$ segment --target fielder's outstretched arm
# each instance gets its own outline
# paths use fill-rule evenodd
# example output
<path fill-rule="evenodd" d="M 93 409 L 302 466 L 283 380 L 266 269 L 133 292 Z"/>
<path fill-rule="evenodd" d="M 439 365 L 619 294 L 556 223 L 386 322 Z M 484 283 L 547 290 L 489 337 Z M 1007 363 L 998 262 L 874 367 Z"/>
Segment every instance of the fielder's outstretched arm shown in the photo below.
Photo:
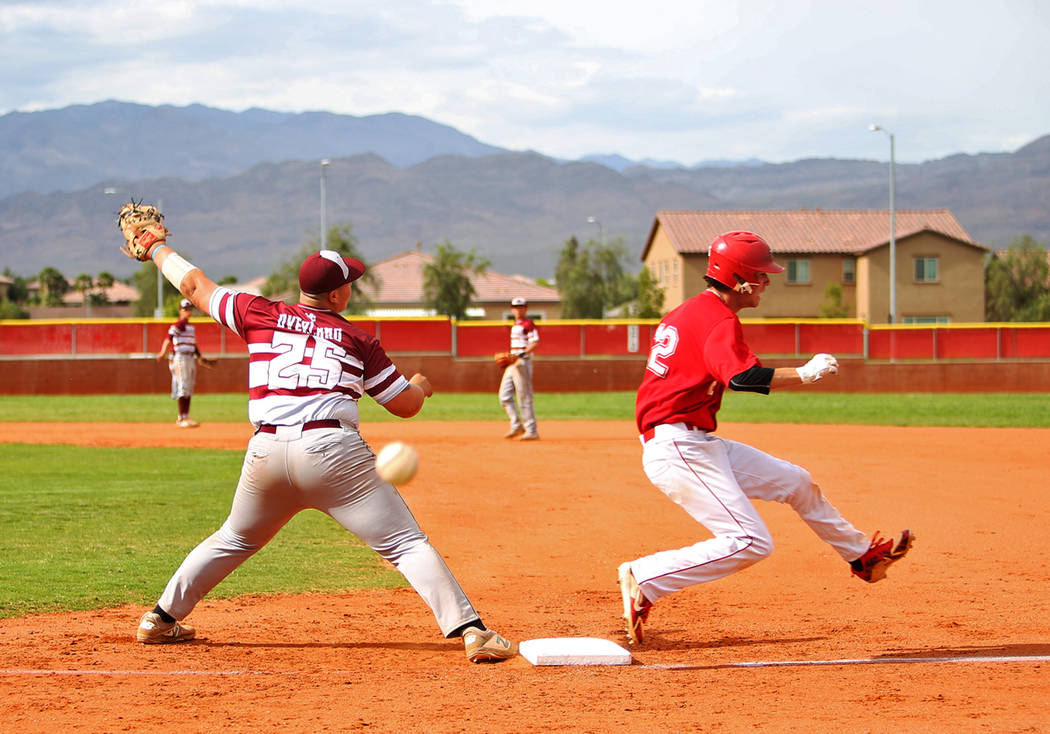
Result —
<path fill-rule="evenodd" d="M 191 264 L 165 244 L 157 244 L 150 249 L 150 258 L 169 282 L 178 289 L 183 296 L 189 300 L 203 313 L 209 314 L 209 299 L 218 286 L 204 274 L 199 267 Z"/>

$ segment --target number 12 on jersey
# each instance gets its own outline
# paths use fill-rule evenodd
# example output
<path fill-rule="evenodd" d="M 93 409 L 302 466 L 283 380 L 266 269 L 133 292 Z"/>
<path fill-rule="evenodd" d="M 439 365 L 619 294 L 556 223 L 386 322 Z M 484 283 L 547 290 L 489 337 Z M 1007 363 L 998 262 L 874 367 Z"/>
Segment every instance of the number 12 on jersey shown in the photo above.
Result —
<path fill-rule="evenodd" d="M 668 324 L 660 323 L 654 335 L 646 369 L 660 377 L 665 377 L 669 369 L 666 361 L 674 355 L 679 343 L 679 336 L 677 328 Z"/>

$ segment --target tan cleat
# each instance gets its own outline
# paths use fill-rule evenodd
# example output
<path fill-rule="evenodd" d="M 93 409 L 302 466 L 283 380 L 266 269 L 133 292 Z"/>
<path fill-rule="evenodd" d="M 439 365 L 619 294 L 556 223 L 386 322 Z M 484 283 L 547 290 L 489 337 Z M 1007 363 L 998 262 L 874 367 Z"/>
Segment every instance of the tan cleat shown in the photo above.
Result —
<path fill-rule="evenodd" d="M 525 429 L 522 427 L 513 428 L 505 434 L 504 438 L 508 439 L 512 439 L 517 437 L 525 433 Z"/>
<path fill-rule="evenodd" d="M 623 603 L 625 628 L 630 644 L 642 644 L 644 637 L 643 628 L 652 607 L 652 602 L 645 598 L 633 574 L 629 562 L 625 562 L 618 567 L 618 579 Z"/>
<path fill-rule="evenodd" d="M 539 440 L 540 438 L 539 433 L 526 433 L 520 437 L 519 441 L 530 441 Z"/>
<path fill-rule="evenodd" d="M 492 662 L 500 662 L 514 657 L 517 653 L 516 646 L 492 630 L 482 630 L 474 626 L 465 628 L 462 634 L 467 658 L 473 663 Z"/>
<path fill-rule="evenodd" d="M 170 623 L 164 622 L 157 613 L 151 611 L 144 614 L 140 620 L 137 632 L 137 641 L 144 644 L 165 644 L 187 641 L 196 637 L 194 628 L 181 624 L 177 621 Z"/>
<path fill-rule="evenodd" d="M 192 428 L 199 427 L 200 423 L 188 417 L 187 417 L 176 422 L 176 425 L 181 428 Z"/>

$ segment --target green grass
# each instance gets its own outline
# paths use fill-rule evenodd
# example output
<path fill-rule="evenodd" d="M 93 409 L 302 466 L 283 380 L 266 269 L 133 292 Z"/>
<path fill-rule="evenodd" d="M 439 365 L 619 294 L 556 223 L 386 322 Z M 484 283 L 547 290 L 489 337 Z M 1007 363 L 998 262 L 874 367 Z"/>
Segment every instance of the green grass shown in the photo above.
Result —
<path fill-rule="evenodd" d="M 163 449 L 105 449 L 52 445 L 1 444 L 0 449 L 0 585 L 0 618 L 43 612 L 111 607 L 129 603 L 152 606 L 186 553 L 219 527 L 227 515 L 243 457 L 242 451 Z M 273 541 L 220 584 L 210 595 L 226 598 L 247 593 L 289 593 L 360 588 L 389 588 L 405 584 L 403 578 L 328 516 L 308 510 L 292 520 Z"/>
<path fill-rule="evenodd" d="M 800 423 L 895 425 L 989 426 L 1050 427 L 1050 395 L 1007 393 L 953 394 L 861 394 L 819 393 L 802 389 L 763 395 L 727 392 L 719 419 L 725 422 Z M 54 421 L 169 422 L 173 420 L 173 401 L 162 395 L 134 395 L 126 396 L 0 396 L 0 421 Z M 634 414 L 634 392 L 598 393 L 539 393 L 536 397 L 537 416 L 542 420 L 631 420 Z M 438 394 L 428 400 L 418 417 L 424 420 L 484 420 L 501 421 L 506 420 L 494 394 L 449 394 Z M 204 394 L 193 397 L 192 413 L 201 422 L 247 422 L 247 397 L 242 394 Z M 359 402 L 363 423 L 399 420 L 367 398 Z"/>

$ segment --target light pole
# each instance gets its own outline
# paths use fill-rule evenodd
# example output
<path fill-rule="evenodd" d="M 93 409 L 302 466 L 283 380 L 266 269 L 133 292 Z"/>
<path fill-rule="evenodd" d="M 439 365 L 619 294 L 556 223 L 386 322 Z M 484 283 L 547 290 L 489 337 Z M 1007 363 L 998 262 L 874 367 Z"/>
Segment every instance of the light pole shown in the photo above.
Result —
<path fill-rule="evenodd" d="M 161 318 L 163 315 L 163 277 L 160 268 L 157 268 L 157 304 L 154 311 L 154 318 Z M 105 195 L 110 195 L 126 193 L 112 187 L 107 187 L 103 190 Z M 156 207 L 159 211 L 163 212 L 163 205 L 162 200 L 158 199 Z"/>
<path fill-rule="evenodd" d="M 896 323 L 897 318 L 896 303 L 896 249 L 895 226 L 895 135 L 876 123 L 869 126 L 870 131 L 882 131 L 889 137 L 890 145 L 889 192 L 890 224 L 889 267 L 890 279 L 889 308 L 889 324 Z"/>
<path fill-rule="evenodd" d="M 588 223 L 592 223 L 597 225 L 599 234 L 599 242 L 603 248 L 604 246 L 604 235 L 603 228 L 601 222 L 595 216 L 590 216 L 586 218 Z"/>
<path fill-rule="evenodd" d="M 321 238 L 320 236 L 321 249 L 326 249 L 326 169 L 330 163 L 329 159 L 325 158 L 320 160 L 321 166 L 320 189 L 320 218 Z"/>

